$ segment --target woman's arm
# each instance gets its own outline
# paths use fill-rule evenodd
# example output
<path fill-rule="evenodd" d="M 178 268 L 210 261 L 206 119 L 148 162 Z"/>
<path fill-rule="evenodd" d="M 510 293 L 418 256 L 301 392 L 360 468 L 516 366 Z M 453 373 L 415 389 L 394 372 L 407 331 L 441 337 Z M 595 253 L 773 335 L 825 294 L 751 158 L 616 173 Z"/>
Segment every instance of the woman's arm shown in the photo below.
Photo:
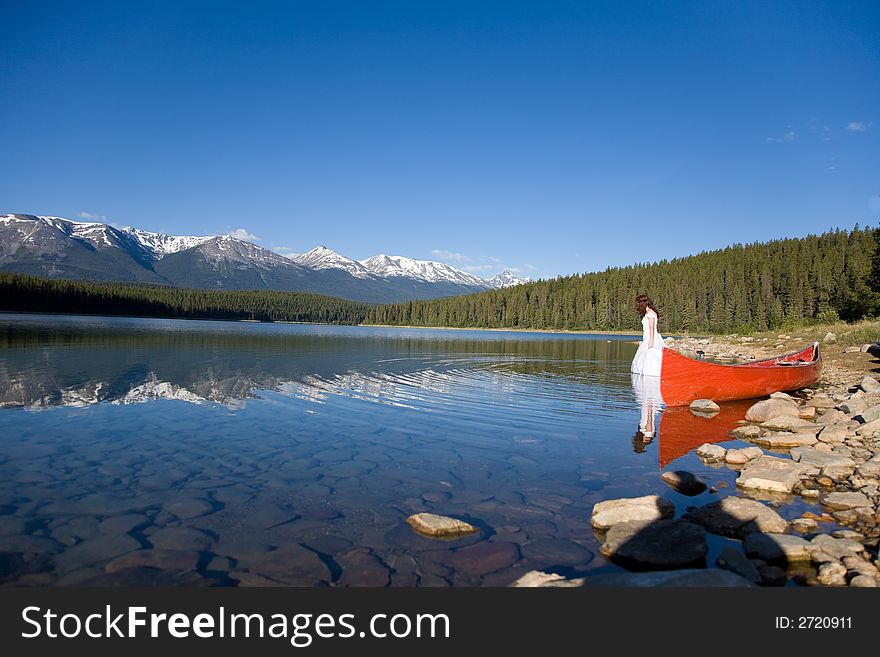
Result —
<path fill-rule="evenodd" d="M 654 344 L 655 326 L 656 316 L 652 314 L 648 314 L 648 323 L 649 333 L 648 348 L 653 348 Z"/>

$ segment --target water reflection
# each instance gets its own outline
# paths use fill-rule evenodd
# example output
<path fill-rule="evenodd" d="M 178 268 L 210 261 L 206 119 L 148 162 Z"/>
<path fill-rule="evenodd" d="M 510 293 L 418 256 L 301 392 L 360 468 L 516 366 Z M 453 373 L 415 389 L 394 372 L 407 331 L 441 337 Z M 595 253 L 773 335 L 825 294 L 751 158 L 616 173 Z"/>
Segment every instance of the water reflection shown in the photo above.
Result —
<path fill-rule="evenodd" d="M 387 329 L 269 325 L 249 326 L 211 322 L 164 322 L 160 320 L 114 320 L 108 323 L 90 318 L 58 318 L 49 325 L 37 317 L 16 317 L 3 323 L 0 315 L 0 407 L 36 410 L 58 406 L 86 406 L 103 402 L 130 404 L 166 398 L 193 403 L 212 402 L 234 408 L 265 390 L 284 392 L 317 403 L 336 393 L 384 403 L 410 405 L 438 395 L 454 395 L 461 387 L 491 385 L 501 393 L 514 390 L 517 375 L 562 380 L 591 388 L 590 394 L 604 395 L 608 388 L 623 388 L 624 382 L 617 372 L 609 372 L 604 363 L 625 358 L 633 348 L 626 339 L 536 339 L 530 334 L 435 331 L 393 332 Z"/>

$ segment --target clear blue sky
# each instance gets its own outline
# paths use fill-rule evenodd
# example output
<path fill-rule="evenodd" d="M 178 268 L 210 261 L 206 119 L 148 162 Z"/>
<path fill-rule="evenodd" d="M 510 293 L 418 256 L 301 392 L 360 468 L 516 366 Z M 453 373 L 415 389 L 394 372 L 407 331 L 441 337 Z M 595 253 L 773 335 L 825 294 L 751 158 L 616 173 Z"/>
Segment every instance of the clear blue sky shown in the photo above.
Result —
<path fill-rule="evenodd" d="M 262 246 L 303 251 L 321 243 L 357 259 L 381 252 L 444 260 L 487 276 L 508 265 L 535 276 L 551 276 L 683 255 L 743 242 L 877 223 L 880 213 L 880 2 L 863 2 L 380 2 L 62 2 L 3 0 L 0 4 L 0 211 L 99 217 L 108 222 L 179 234 L 250 233 Z"/>

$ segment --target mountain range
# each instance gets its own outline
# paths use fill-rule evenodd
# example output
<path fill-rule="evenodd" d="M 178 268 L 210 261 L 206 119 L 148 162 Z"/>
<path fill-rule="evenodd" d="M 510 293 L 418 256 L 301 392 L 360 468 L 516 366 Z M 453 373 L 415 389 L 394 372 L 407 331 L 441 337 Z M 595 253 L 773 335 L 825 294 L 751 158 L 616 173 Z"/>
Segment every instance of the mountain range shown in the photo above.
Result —
<path fill-rule="evenodd" d="M 128 227 L 119 228 L 103 223 L 73 221 L 65 218 L 24 214 L 0 215 L 0 270 L 53 278 L 82 279 L 106 282 L 130 282 L 206 289 L 304 291 L 375 303 L 437 298 L 506 287 L 529 281 L 507 270 L 487 280 L 442 263 L 382 254 L 356 261 L 321 245 L 305 253 L 287 256 L 230 236 L 175 236 Z"/>

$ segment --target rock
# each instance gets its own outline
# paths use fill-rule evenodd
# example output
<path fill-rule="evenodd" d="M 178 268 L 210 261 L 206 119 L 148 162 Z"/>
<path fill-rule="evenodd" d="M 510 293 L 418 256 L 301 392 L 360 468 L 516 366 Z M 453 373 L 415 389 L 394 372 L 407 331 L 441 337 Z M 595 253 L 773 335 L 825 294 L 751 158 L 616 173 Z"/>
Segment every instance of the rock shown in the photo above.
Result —
<path fill-rule="evenodd" d="M 740 587 L 753 586 L 750 581 L 731 571 L 719 569 L 685 569 L 681 570 L 632 573 L 610 573 L 587 578 L 586 586 L 609 587 L 647 587 L 651 588 L 660 587 L 695 587 L 699 588 L 714 587 Z"/>
<path fill-rule="evenodd" d="M 701 413 L 716 413 L 720 411 L 720 405 L 709 399 L 696 399 L 690 403 L 690 409 Z"/>
<path fill-rule="evenodd" d="M 811 561 L 810 543 L 802 538 L 787 534 L 778 534 L 752 533 L 745 538 L 743 546 L 748 556 L 758 558 L 768 562 L 777 562 L 782 561 L 787 563 L 806 562 Z"/>
<path fill-rule="evenodd" d="M 798 518 L 793 520 L 791 524 L 793 529 L 798 532 L 804 534 L 811 533 L 817 530 L 818 524 L 814 519 L 808 518 Z"/>
<path fill-rule="evenodd" d="M 725 462 L 726 462 L 732 465 L 741 465 L 761 456 L 764 454 L 763 450 L 757 447 L 750 447 L 742 449 L 732 449 L 728 450 L 725 456 Z"/>
<path fill-rule="evenodd" d="M 660 475 L 662 480 L 680 493 L 690 496 L 696 495 L 706 490 L 707 486 L 703 481 L 690 472 L 681 471 L 667 471 Z"/>
<path fill-rule="evenodd" d="M 846 574 L 846 569 L 840 562 L 829 562 L 821 565 L 818 570 L 817 580 L 822 584 L 826 586 L 846 586 L 845 576 Z"/>
<path fill-rule="evenodd" d="M 776 398 L 772 398 L 766 400 L 760 401 L 749 408 L 746 414 L 746 419 L 753 422 L 763 422 L 781 416 L 790 416 L 796 419 L 799 415 L 799 408 L 797 404 L 791 400 Z"/>
<path fill-rule="evenodd" d="M 783 533 L 789 525 L 778 513 L 761 503 L 753 500 L 731 496 L 696 509 L 685 514 L 682 519 L 701 525 L 710 533 L 736 538 L 742 538 L 749 534 L 757 531 L 775 533 Z"/>
<path fill-rule="evenodd" d="M 747 440 L 761 435 L 763 431 L 760 427 L 753 425 L 745 425 L 736 428 L 731 431 L 731 434 L 738 438 Z"/>
<path fill-rule="evenodd" d="M 858 473 L 860 477 L 873 478 L 880 478 L 880 454 L 878 454 L 858 466 Z"/>
<path fill-rule="evenodd" d="M 808 404 L 818 409 L 831 409 L 835 407 L 836 403 L 831 397 L 826 394 L 816 394 L 809 400 Z"/>
<path fill-rule="evenodd" d="M 801 490 L 800 494 L 804 499 L 811 500 L 817 500 L 821 495 L 821 491 L 814 489 L 805 488 Z"/>
<path fill-rule="evenodd" d="M 783 586 L 787 580 L 787 575 L 785 570 L 777 566 L 769 565 L 763 565 L 758 568 L 764 586 Z"/>
<path fill-rule="evenodd" d="M 813 406 L 802 406 L 799 410 L 799 418 L 807 420 L 814 420 L 817 416 L 817 409 Z"/>
<path fill-rule="evenodd" d="M 880 419 L 880 404 L 869 407 L 861 412 L 862 413 L 855 418 L 859 420 L 863 423 L 868 423 Z M 877 384 L 880 386 L 880 383 Z"/>
<path fill-rule="evenodd" d="M 847 416 L 842 410 L 834 409 L 826 412 L 816 420 L 816 424 L 826 424 L 824 425 L 844 423 L 847 421 Z"/>
<path fill-rule="evenodd" d="M 756 566 L 738 549 L 728 545 L 722 549 L 716 561 L 716 565 L 720 568 L 731 571 L 756 584 L 761 582 L 761 576 Z"/>
<path fill-rule="evenodd" d="M 857 556 L 864 552 L 864 547 L 862 543 L 846 538 L 835 538 L 826 534 L 819 534 L 810 541 L 809 549 L 813 555 L 813 559 L 818 561 L 815 554 L 820 552 L 830 556 L 836 559 L 842 559 L 848 556 Z"/>
<path fill-rule="evenodd" d="M 820 442 L 831 444 L 844 442 L 849 434 L 848 428 L 844 425 L 834 424 L 828 424 L 820 432 L 817 437 Z"/>
<path fill-rule="evenodd" d="M 848 529 L 840 529 L 832 532 L 832 536 L 836 538 L 844 538 L 856 541 L 861 541 L 865 538 L 863 534 L 854 530 Z"/>
<path fill-rule="evenodd" d="M 516 544 L 507 542 L 484 542 L 457 550 L 446 557 L 445 564 L 472 576 L 482 576 L 512 565 L 518 561 L 520 557 L 519 549 Z"/>
<path fill-rule="evenodd" d="M 163 570 L 193 570 L 197 568 L 200 557 L 200 552 L 191 550 L 178 550 L 151 549 L 147 550 L 139 550 L 125 554 L 112 560 L 105 565 L 105 572 L 114 573 L 128 568 L 145 567 Z"/>
<path fill-rule="evenodd" d="M 858 415 L 866 411 L 869 406 L 867 401 L 858 397 L 853 396 L 839 407 L 841 411 L 848 415 Z M 865 393 L 859 393 L 863 395 Z"/>
<path fill-rule="evenodd" d="M 853 473 L 855 469 L 855 464 L 853 460 L 848 457 L 836 453 L 821 451 L 808 447 L 799 447 L 791 449 L 791 455 L 793 459 L 799 463 L 821 469 L 821 473 L 836 478 L 843 478 L 847 477 Z"/>
<path fill-rule="evenodd" d="M 546 587 L 552 584 L 566 581 L 565 577 L 559 574 L 542 572 L 542 571 L 533 570 L 528 572 L 515 581 L 511 586 L 514 587 L 525 587 L 529 588 Z"/>
<path fill-rule="evenodd" d="M 875 379 L 869 375 L 864 376 L 859 385 L 866 393 L 870 394 L 880 392 L 880 383 Z"/>
<path fill-rule="evenodd" d="M 830 332 L 827 332 L 822 341 L 827 343 L 836 342 L 837 337 L 835 333 L 828 331 Z"/>
<path fill-rule="evenodd" d="M 844 349 L 843 352 L 845 354 L 853 353 L 857 353 L 861 351 L 861 347 L 857 346 L 852 346 Z"/>
<path fill-rule="evenodd" d="M 800 446 L 809 446 L 814 444 L 818 441 L 816 437 L 809 433 L 800 433 L 774 432 L 752 439 L 752 441 L 769 449 L 778 450 Z"/>
<path fill-rule="evenodd" d="M 798 416 L 781 415 L 772 418 L 761 423 L 761 427 L 768 430 L 777 431 L 794 431 L 812 429 L 818 430 L 817 424 L 802 419 Z"/>
<path fill-rule="evenodd" d="M 594 553 L 582 546 L 569 540 L 561 538 L 535 539 L 520 546 L 525 558 L 538 564 L 542 564 L 546 566 L 581 566 L 590 563 L 594 557 Z"/>
<path fill-rule="evenodd" d="M 866 559 L 859 556 L 843 556 L 842 561 L 848 572 L 866 575 L 873 577 L 880 575 L 880 571 Z"/>
<path fill-rule="evenodd" d="M 789 400 L 794 401 L 792 397 L 787 393 L 779 391 L 781 392 L 775 392 L 770 394 L 769 397 L 772 399 L 776 399 L 776 398 Z"/>
<path fill-rule="evenodd" d="M 854 587 L 878 587 L 878 582 L 877 578 L 872 577 L 865 575 L 858 575 L 849 581 L 849 586 Z"/>
<path fill-rule="evenodd" d="M 209 548 L 213 542 L 212 538 L 208 535 L 200 531 L 187 527 L 165 527 L 149 535 L 148 539 L 153 546 L 158 549 L 171 550 L 204 550 Z"/>
<path fill-rule="evenodd" d="M 872 507 L 871 501 L 863 493 L 857 492 L 833 492 L 826 495 L 821 501 L 822 505 L 833 510 L 843 510 L 861 507 Z"/>
<path fill-rule="evenodd" d="M 861 352 L 866 353 L 870 351 L 873 345 L 869 343 L 868 343 L 861 345 L 860 350 Z"/>
<path fill-rule="evenodd" d="M 806 467 L 788 459 L 784 459 L 765 455 L 751 461 L 745 465 L 736 481 L 737 485 L 745 489 L 752 489 L 787 493 L 791 493 L 800 480 L 801 474 L 805 471 Z"/>
<path fill-rule="evenodd" d="M 614 525 L 608 532 L 601 547 L 602 554 L 613 561 L 630 568 L 639 569 L 664 568 L 676 568 L 698 563 L 704 560 L 708 550 L 705 529 L 687 521 L 666 519 L 647 524 L 640 522 L 626 522 Z"/>
<path fill-rule="evenodd" d="M 863 424 L 856 429 L 857 433 L 862 436 L 874 436 L 880 433 L 880 419 Z"/>
<path fill-rule="evenodd" d="M 644 497 L 609 500 L 597 503 L 593 508 L 591 518 L 591 523 L 594 528 L 603 531 L 623 522 L 639 522 L 643 524 L 674 516 L 675 508 L 672 503 L 661 498 L 657 495 L 649 495 Z"/>
<path fill-rule="evenodd" d="M 723 461 L 726 453 L 726 449 L 718 445 L 709 443 L 705 443 L 698 447 L 695 454 L 706 461 L 711 462 Z"/>
<path fill-rule="evenodd" d="M 337 582 L 338 586 L 353 587 L 387 587 L 390 581 L 390 572 L 386 565 L 367 548 L 357 548 L 338 557 L 336 561 L 344 569 Z"/>
<path fill-rule="evenodd" d="M 418 513 L 408 517 L 406 522 L 421 534 L 433 537 L 446 537 L 470 534 L 477 531 L 477 528 L 466 522 L 453 518 L 430 513 Z"/>

